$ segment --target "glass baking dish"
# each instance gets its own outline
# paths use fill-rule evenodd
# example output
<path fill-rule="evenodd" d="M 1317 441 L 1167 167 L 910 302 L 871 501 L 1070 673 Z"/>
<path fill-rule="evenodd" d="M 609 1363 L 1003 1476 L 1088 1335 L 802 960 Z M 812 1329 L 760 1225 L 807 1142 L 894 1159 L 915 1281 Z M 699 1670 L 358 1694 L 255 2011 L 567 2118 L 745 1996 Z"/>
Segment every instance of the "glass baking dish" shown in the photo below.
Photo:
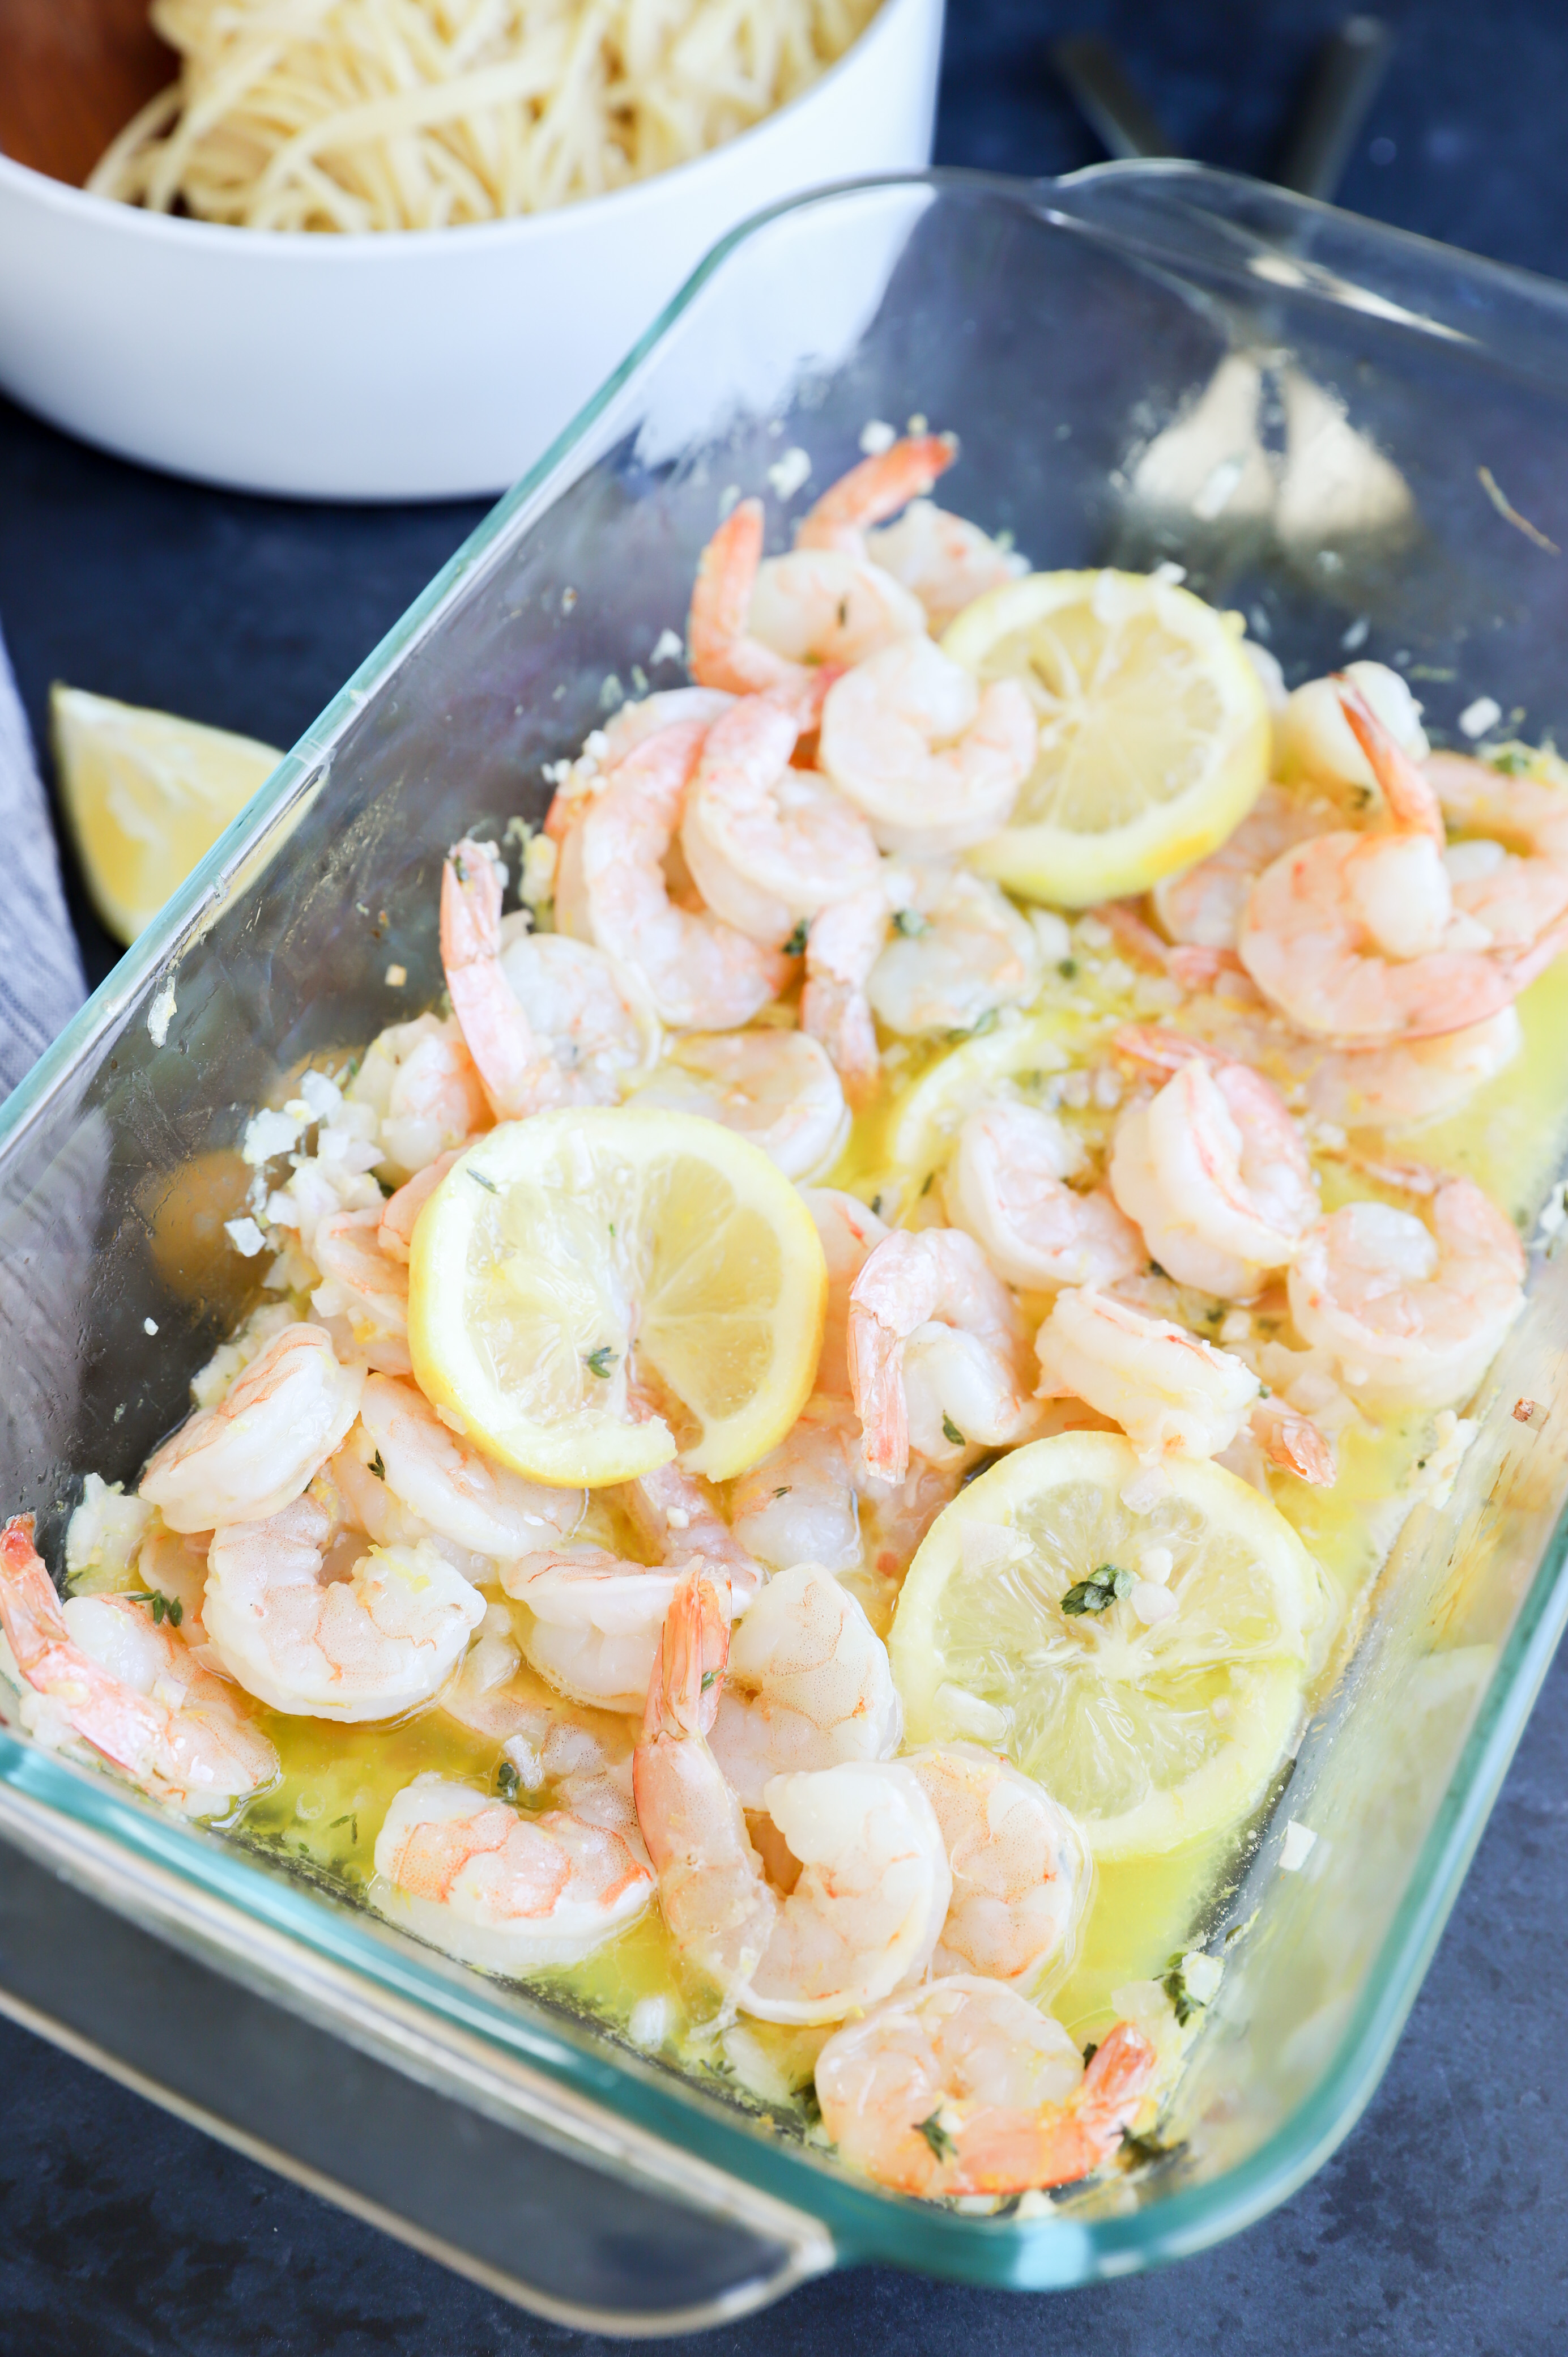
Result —
<path fill-rule="evenodd" d="M 865 422 L 924 415 L 962 437 L 950 502 L 1050 566 L 1174 563 L 1202 593 L 1241 609 L 1296 680 L 1360 647 L 1408 670 L 1441 742 L 1477 696 L 1531 739 L 1566 731 L 1568 298 L 1556 289 L 1253 185 L 1176 164 L 1144 162 L 1034 185 L 943 173 L 832 189 L 765 214 L 720 246 L 620 371 L 371 656 L 0 1114 L 0 1308 L 8 1329 L 0 1493 L 55 1550 L 82 1469 L 126 1479 L 186 1408 L 186 1383 L 255 1286 L 220 1232 L 244 1186 L 236 1141 L 247 1111 L 303 1060 L 353 1046 L 440 990 L 434 925 L 440 856 L 460 832 L 542 812 L 543 775 L 624 694 L 680 677 L 654 651 L 682 626 L 695 555 L 726 504 L 800 447 L 820 486 L 854 459 Z M 305 2161 L 285 2108 L 256 2146 L 549 2314 L 613 2330 L 663 2330 L 734 2313 L 832 2264 L 873 2259 L 994 2286 L 1064 2287 L 1165 2261 L 1235 2232 L 1301 2184 L 1356 2119 L 1392 2048 L 1563 1626 L 1565 1456 L 1560 1335 L 1568 1322 L 1568 1265 L 1538 1254 L 1528 1310 L 1509 1340 L 1451 1499 L 1411 1513 L 1377 1582 L 1355 1660 L 1307 1731 L 1284 1792 L 1194 1937 L 1240 1926 L 1158 2156 L 1026 2220 L 918 2205 L 874 2190 L 765 2115 L 670 2073 L 544 1997 L 454 1967 L 274 1860 L 173 1823 L 126 1792 L 0 1731 L 0 1835 L 70 1885 L 249 1997 L 558 2161 L 533 2180 L 528 2228 L 432 2221 L 413 2190 L 440 2170 L 375 2114 L 381 2193 L 356 2178 L 351 2116 L 332 2165 Z M 80 1965 L 81 1930 L 49 1932 L 39 1903 L 27 1994 L 10 1974 L 0 2001 L 228 2132 L 216 2091 L 183 2084 L 49 1996 Z M 1282 1826 L 1292 1817 L 1319 1835 L 1301 1870 L 1281 1871 Z"/>

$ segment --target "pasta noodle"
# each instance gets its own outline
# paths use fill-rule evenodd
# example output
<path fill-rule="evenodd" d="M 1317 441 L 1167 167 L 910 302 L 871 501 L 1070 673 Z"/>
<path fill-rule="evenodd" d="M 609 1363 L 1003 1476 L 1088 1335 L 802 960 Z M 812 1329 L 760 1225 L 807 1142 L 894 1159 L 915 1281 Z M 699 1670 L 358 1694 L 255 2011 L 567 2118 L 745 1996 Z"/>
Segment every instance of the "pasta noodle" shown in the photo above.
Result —
<path fill-rule="evenodd" d="M 354 231 L 435 228 L 508 218 L 596 196 L 682 163 L 734 137 L 805 90 L 865 28 L 878 0 L 154 0 L 153 25 L 183 59 L 180 81 L 145 105 L 108 148 L 86 184 L 91 191 L 156 210 L 256 230 Z"/>

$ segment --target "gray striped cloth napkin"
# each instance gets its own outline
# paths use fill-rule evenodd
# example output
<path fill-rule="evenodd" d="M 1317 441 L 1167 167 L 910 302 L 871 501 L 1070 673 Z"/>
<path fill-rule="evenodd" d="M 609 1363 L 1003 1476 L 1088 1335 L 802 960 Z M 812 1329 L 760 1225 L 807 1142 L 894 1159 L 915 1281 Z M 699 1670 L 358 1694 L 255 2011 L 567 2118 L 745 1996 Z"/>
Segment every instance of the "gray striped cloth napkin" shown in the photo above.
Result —
<path fill-rule="evenodd" d="M 6 866 L 7 890 L 0 908 L 0 1099 L 10 1093 L 82 1003 L 85 988 L 78 950 L 67 911 L 48 804 L 4 642 L 0 636 L 0 842 Z"/>

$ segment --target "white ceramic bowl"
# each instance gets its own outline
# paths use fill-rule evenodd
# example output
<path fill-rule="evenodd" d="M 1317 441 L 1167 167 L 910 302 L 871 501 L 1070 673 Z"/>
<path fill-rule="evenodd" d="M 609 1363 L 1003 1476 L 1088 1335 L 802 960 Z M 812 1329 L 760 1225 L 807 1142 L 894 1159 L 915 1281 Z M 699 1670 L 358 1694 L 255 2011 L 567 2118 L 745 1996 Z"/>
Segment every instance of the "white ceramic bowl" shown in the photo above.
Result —
<path fill-rule="evenodd" d="M 930 156 L 943 0 L 886 0 L 865 36 L 805 94 L 737 139 L 682 167 L 598 199 L 493 225 L 376 235 L 264 234 L 155 215 L 91 196 L 0 156 L 0 388 L 54 423 L 118 453 L 189 476 L 262 492 L 337 499 L 413 499 L 492 493 L 516 479 L 547 447 L 717 239 L 757 209 L 831 180 L 925 167 Z"/>

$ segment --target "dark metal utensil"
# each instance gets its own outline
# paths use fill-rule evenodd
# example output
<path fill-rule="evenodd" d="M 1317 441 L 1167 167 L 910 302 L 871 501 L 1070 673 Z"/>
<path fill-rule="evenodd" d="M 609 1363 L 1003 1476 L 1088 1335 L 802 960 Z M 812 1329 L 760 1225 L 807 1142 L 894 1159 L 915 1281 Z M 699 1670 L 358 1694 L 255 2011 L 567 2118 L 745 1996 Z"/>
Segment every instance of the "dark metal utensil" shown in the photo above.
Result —
<path fill-rule="evenodd" d="M 1385 75 L 1394 45 L 1391 30 L 1384 21 L 1373 16 L 1348 16 L 1320 48 L 1275 178 L 1283 188 L 1325 201 L 1333 200 L 1362 127 Z"/>
<path fill-rule="evenodd" d="M 1175 156 L 1177 152 L 1154 113 L 1129 80 L 1113 48 L 1101 37 L 1088 34 L 1068 37 L 1052 45 L 1051 59 L 1080 110 L 1111 155 L 1117 159 Z"/>

